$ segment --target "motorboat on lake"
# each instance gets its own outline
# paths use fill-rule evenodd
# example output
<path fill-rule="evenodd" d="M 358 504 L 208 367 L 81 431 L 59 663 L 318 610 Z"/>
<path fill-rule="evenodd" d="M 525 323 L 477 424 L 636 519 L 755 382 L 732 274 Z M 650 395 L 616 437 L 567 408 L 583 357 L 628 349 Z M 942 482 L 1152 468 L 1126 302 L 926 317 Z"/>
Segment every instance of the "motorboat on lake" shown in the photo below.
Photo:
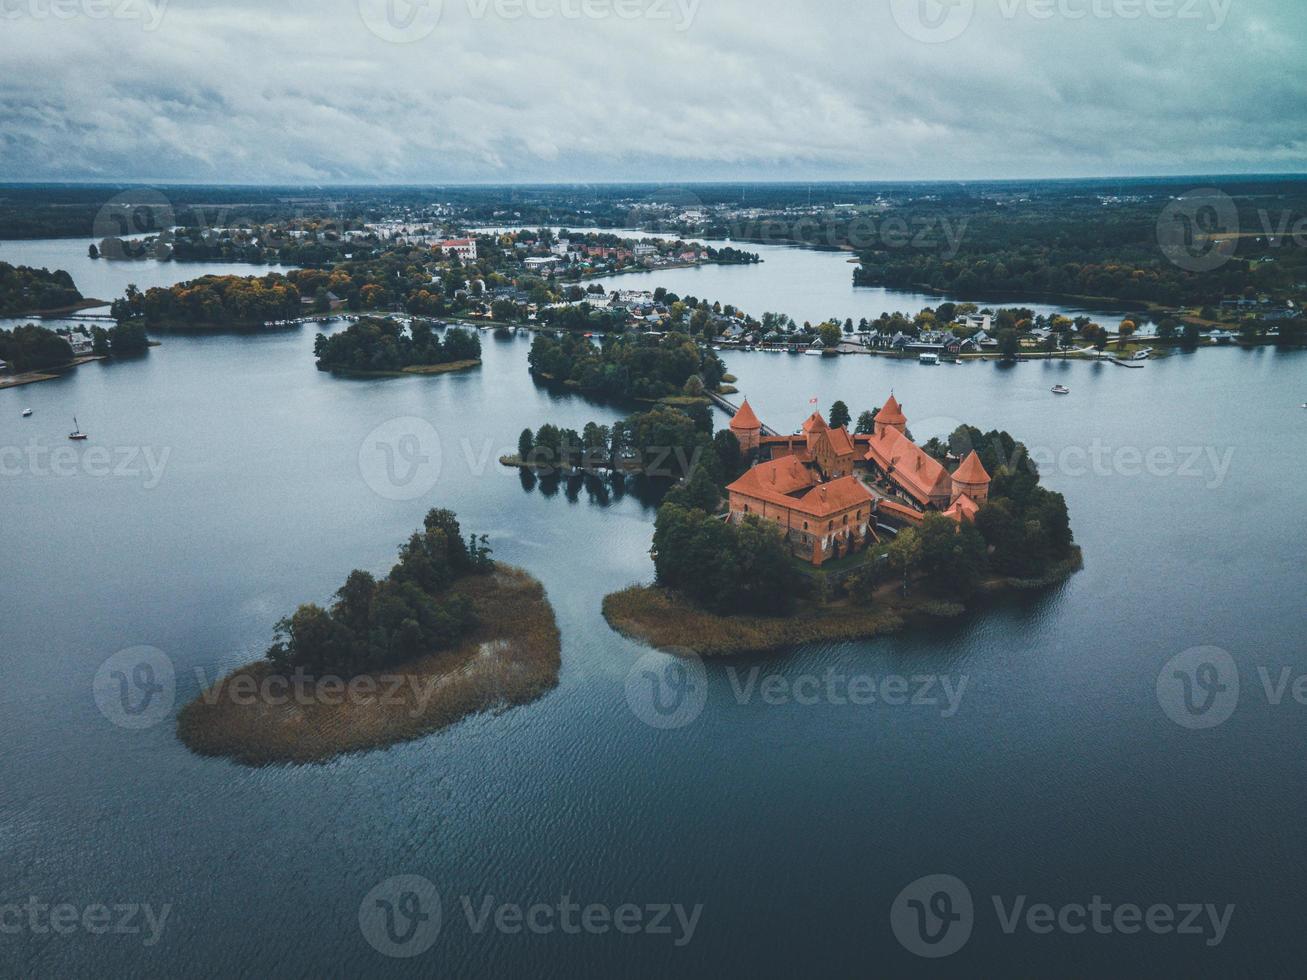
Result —
<path fill-rule="evenodd" d="M 25 408 L 21 414 L 23 418 L 30 418 L 33 414 L 33 410 L 30 408 Z"/>
<path fill-rule="evenodd" d="M 1051 391 L 1055 394 L 1062 395 L 1069 394 L 1070 390 L 1066 385 L 1059 384 L 1052 387 Z"/>

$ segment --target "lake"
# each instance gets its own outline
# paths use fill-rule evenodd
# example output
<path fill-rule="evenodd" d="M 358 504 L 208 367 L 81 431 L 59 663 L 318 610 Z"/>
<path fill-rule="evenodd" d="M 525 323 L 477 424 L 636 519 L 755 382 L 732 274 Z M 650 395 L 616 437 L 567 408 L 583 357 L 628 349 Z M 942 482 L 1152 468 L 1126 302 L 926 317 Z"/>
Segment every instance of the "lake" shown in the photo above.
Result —
<path fill-rule="evenodd" d="M 536 387 L 525 370 L 529 339 L 485 335 L 482 369 L 433 379 L 343 380 L 315 371 L 312 328 L 255 335 L 170 336 L 140 360 L 86 365 L 58 380 L 0 392 L 0 551 L 3 555 L 0 835 L 4 903 L 150 903 L 171 913 L 156 945 L 137 935 L 0 935 L 2 974 L 651 976 L 704 971 L 762 976 L 884 974 L 1167 975 L 1295 974 L 1307 949 L 1297 922 L 1307 897 L 1301 824 L 1305 706 L 1266 695 L 1259 675 L 1303 670 L 1305 354 L 1219 349 L 1152 362 L 1142 371 L 1074 361 L 925 367 L 901 360 L 726 353 L 727 365 L 763 420 L 785 432 L 839 397 L 857 414 L 896 393 L 919 440 L 963 422 L 1008 429 L 1036 452 L 1049 487 L 1065 493 L 1087 567 L 1063 586 L 904 636 L 802 647 L 779 657 L 707 665 L 703 710 L 681 728 L 655 728 L 627 683 L 663 659 L 610 631 L 599 612 L 606 592 L 651 578 L 652 509 L 636 495 L 571 484 L 531 486 L 495 461 L 527 426 L 615 421 L 618 409 Z M 93 680 L 108 656 L 140 645 L 160 649 L 175 668 L 177 706 L 222 672 L 262 654 L 276 621 L 304 601 L 325 602 L 353 567 L 383 573 L 430 506 L 455 508 L 466 531 L 487 532 L 498 557 L 544 581 L 564 635 L 560 687 L 530 706 L 472 719 L 420 741 L 315 767 L 252 769 L 193 756 L 177 742 L 168 717 L 139 731 L 113 724 L 97 707 Z M 620 277 L 620 283 L 683 289 L 759 312 L 782 308 L 800 319 L 859 314 L 862 293 L 820 268 L 851 268 L 829 253 L 788 250 L 763 265 Z M 1035 903 L 1234 903 L 1235 911 L 1219 946 L 1192 935 L 1005 934 L 992 904 Z M 692 936 L 576 932 L 478 931 L 463 909 L 564 902 L 703 907 Z M 933 873 L 956 876 L 976 901 L 971 940 L 951 958 L 928 964 L 896 941 L 889 912 L 905 885 Z M 384 958 L 360 932 L 359 905 L 375 886 L 402 874 L 427 877 L 442 894 L 440 933 L 415 959 Z M 1173 657 L 1200 645 L 1228 650 L 1242 682 L 1231 718 L 1205 731 L 1176 724 L 1158 701 Z M 796 696 L 848 678 L 937 677 L 934 705 Z M 418 482 L 398 490 L 375 466 L 376 443 L 412 433 L 427 457 Z M 0 257 L 41 265 L 65 243 L 2 243 Z M 76 281 L 107 300 L 146 270 L 99 263 L 118 279 Z M 66 467 L 51 468 L 75 414 L 90 437 Z M 174 264 L 151 275 L 193 278 L 200 266 Z M 964 693 L 952 711 L 941 702 L 943 682 Z"/>

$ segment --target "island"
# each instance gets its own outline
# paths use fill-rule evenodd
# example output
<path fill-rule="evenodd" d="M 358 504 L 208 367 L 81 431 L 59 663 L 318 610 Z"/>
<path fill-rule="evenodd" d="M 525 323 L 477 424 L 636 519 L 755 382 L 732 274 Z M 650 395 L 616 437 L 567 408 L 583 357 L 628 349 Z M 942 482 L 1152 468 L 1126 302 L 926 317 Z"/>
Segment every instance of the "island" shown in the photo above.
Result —
<path fill-rule="evenodd" d="M 101 305 L 101 301 L 83 297 L 68 272 L 61 269 L 51 271 L 47 269 L 13 265 L 6 262 L 0 262 L 0 315 L 5 317 L 38 314 L 69 313 L 92 306 Z"/>
<path fill-rule="evenodd" d="M 864 432 L 831 425 L 816 411 L 795 435 L 779 435 L 766 428 L 745 400 L 729 426 L 748 468 L 723 489 L 704 465 L 668 493 L 658 511 L 653 540 L 656 582 L 609 594 L 602 605 L 606 620 L 620 633 L 669 651 L 710 656 L 774 650 L 804 642 L 864 638 L 898 630 L 914 619 L 960 616 L 967 601 L 1012 591 L 1044 588 L 1062 581 L 1082 566 L 1082 556 L 1073 539 L 1065 498 L 1039 485 L 1039 472 L 1023 446 L 1007 433 L 961 426 L 947 438 L 919 446 L 911 439 L 902 407 L 892 395 L 881 408 L 862 414 Z M 848 408 L 837 402 L 832 414 L 848 420 Z"/>
<path fill-rule="evenodd" d="M 397 564 L 382 580 L 358 569 L 350 574 L 327 609 L 308 603 L 280 623 L 265 659 L 237 669 L 200 694 L 178 714 L 177 735 L 193 752 L 253 766 L 283 763 L 321 763 L 339 756 L 411 740 L 448 727 L 471 715 L 529 704 L 557 686 L 560 667 L 560 633 L 542 585 L 525 572 L 493 561 L 484 535 L 464 539 L 455 513 L 434 508 L 425 518 L 423 528 L 401 547 Z"/>
<path fill-rule="evenodd" d="M 481 365 L 481 344 L 476 332 L 457 328 L 447 328 L 443 341 L 428 322 L 414 318 L 407 327 L 392 318 L 362 317 L 343 331 L 330 335 L 319 334 L 315 341 L 315 354 L 319 370 L 364 376 L 392 376 L 408 374 L 437 374 L 466 370 Z"/>

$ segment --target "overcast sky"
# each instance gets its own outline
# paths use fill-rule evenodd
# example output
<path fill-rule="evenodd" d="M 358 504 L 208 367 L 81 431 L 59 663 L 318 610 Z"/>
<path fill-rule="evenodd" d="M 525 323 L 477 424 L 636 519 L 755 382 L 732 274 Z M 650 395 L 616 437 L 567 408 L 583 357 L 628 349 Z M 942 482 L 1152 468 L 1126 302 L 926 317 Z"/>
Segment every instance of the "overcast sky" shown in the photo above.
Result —
<path fill-rule="evenodd" d="M 681 0 L 345 0 L 0 0 L 0 179 L 364 182 L 764 179 L 919 179 L 1307 171 L 1307 2 L 1300 0 Z"/>

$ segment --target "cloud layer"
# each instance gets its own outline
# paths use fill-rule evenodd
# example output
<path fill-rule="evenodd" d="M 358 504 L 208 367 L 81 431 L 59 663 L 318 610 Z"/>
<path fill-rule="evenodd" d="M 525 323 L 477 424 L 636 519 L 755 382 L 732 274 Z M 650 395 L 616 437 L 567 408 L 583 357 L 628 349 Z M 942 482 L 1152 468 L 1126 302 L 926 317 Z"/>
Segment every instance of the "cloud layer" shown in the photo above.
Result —
<path fill-rule="evenodd" d="M 0 0 L 0 179 L 132 179 L 219 182 L 397 182 L 748 179 L 909 179 L 1307 171 L 1307 10 L 1299 0 L 830 0 L 819 5 L 777 0 L 431 0 L 307 0 L 149 3 L 145 0 Z"/>

